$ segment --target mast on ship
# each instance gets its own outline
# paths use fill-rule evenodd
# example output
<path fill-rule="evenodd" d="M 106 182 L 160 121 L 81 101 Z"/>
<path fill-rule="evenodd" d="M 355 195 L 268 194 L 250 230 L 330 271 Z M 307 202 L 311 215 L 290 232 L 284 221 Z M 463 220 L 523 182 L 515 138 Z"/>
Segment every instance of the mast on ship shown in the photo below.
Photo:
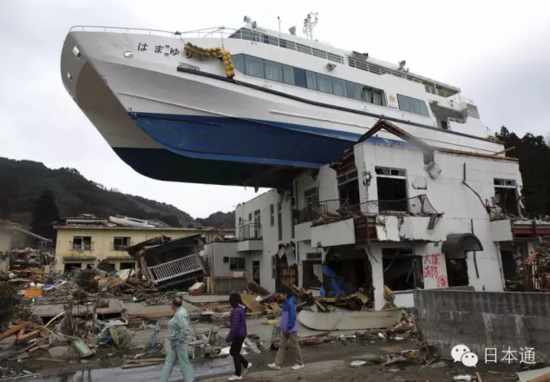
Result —
<path fill-rule="evenodd" d="M 303 33 L 311 40 L 313 40 L 313 30 L 316 25 L 317 25 L 318 21 L 318 13 L 316 13 L 310 12 L 304 20 Z M 314 21 L 313 19 L 314 16 Z"/>

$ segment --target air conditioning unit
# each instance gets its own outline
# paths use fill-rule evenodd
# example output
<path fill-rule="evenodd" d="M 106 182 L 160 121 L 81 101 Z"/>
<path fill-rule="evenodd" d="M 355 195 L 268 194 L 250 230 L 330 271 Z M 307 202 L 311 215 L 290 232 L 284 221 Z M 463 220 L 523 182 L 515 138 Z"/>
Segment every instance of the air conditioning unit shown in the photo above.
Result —
<path fill-rule="evenodd" d="M 440 167 L 434 162 L 432 162 L 427 165 L 426 165 L 425 169 L 431 178 L 434 179 L 434 180 L 439 178 L 442 171 Z"/>

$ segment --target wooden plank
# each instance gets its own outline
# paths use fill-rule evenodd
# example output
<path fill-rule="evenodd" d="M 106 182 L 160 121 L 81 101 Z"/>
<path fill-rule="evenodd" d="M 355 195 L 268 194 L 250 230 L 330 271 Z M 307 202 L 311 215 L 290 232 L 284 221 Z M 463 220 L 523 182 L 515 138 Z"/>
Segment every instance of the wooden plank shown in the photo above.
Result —
<path fill-rule="evenodd" d="M 18 342 L 28 342 L 40 336 L 40 330 L 35 330 L 31 332 L 20 337 L 20 339 L 18 336 Z"/>
<path fill-rule="evenodd" d="M 242 300 L 244 305 L 248 308 L 249 311 L 255 313 L 262 312 L 264 309 L 262 305 L 256 300 L 254 296 L 247 294 L 240 294 Z"/>
<path fill-rule="evenodd" d="M 326 308 L 316 300 L 315 299 L 315 303 L 319 310 L 321 310 L 323 312 L 327 312 Z"/>
<path fill-rule="evenodd" d="M 18 332 L 16 341 L 20 341 L 21 337 L 25 334 L 26 330 L 26 328 L 24 328 L 22 329 Z"/>
<path fill-rule="evenodd" d="M 37 361 L 51 362 L 56 363 L 64 363 L 64 360 L 60 359 L 51 358 L 47 358 L 41 357 L 42 358 L 38 358 Z"/>
<path fill-rule="evenodd" d="M 13 328 L 8 330 L 0 335 L 0 340 L 11 336 L 17 333 L 28 326 L 30 323 L 27 322 L 19 325 Z"/>

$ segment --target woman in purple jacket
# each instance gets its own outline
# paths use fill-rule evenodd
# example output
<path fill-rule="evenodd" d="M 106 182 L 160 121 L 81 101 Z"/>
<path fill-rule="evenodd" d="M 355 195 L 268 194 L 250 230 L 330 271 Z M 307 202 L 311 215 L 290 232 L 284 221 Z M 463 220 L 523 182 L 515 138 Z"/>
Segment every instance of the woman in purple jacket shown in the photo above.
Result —
<path fill-rule="evenodd" d="M 251 368 L 252 364 L 245 359 L 241 354 L 243 343 L 247 335 L 246 318 L 246 313 L 240 296 L 237 292 L 230 295 L 229 301 L 233 309 L 231 315 L 231 326 L 229 334 L 226 341 L 231 343 L 230 354 L 233 358 L 235 367 L 235 375 L 229 378 L 230 381 L 241 380 L 242 378 L 242 366 L 245 372 Z"/>

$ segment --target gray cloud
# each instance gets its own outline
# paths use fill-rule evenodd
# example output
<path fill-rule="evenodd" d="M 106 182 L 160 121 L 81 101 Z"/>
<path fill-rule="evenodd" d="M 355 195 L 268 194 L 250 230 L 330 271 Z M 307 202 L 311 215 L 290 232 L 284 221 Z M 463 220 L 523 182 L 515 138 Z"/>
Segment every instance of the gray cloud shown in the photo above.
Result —
<path fill-rule="evenodd" d="M 0 4 L 0 46 L 2 53 L 0 64 L 0 155 L 12 158 L 38 160 L 51 167 L 75 167 L 85 176 L 108 187 L 173 204 L 195 216 L 205 216 L 217 210 L 229 210 L 236 204 L 254 196 L 254 191 L 240 188 L 158 182 L 137 174 L 117 157 L 64 90 L 59 74 L 59 57 L 64 38 L 70 27 L 76 25 L 128 26 L 169 30 L 189 30 L 218 25 L 238 27 L 244 14 L 250 15 L 261 25 L 277 29 L 277 15 L 282 18 L 284 31 L 294 24 L 300 32 L 303 18 L 310 11 L 318 11 L 321 19 L 315 33 L 318 39 L 339 47 L 367 51 L 374 57 L 393 62 L 405 58 L 412 71 L 461 87 L 465 95 L 474 99 L 486 124 L 495 131 L 503 124 L 520 133 L 529 131 L 542 135 L 549 131 L 550 112 L 548 95 L 550 54 L 549 6 L 545 1 L 499 2 L 463 1 L 459 4 L 439 1 L 400 1 L 369 3 L 346 2 L 280 1 L 276 7 L 255 1 L 240 1 L 236 4 L 219 1 L 204 2 L 119 0 L 59 1 L 4 0 Z"/>

